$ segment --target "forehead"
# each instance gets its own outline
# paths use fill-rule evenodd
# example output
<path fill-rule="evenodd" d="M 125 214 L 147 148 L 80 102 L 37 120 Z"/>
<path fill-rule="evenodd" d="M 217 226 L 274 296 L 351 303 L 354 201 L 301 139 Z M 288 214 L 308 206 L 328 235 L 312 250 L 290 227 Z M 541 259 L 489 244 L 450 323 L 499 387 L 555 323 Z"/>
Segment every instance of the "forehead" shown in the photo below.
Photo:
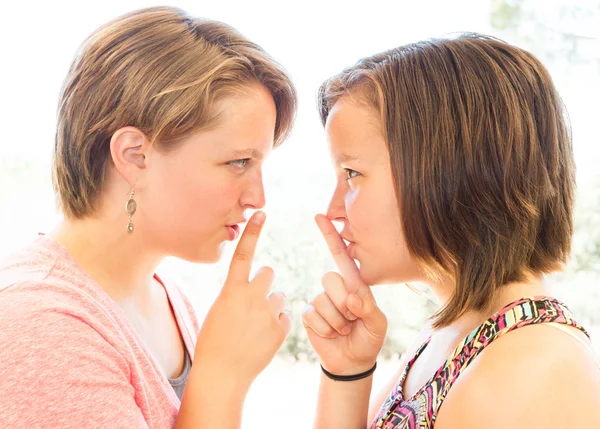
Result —
<path fill-rule="evenodd" d="M 345 96 L 339 99 L 332 108 L 328 116 L 325 127 L 326 132 L 332 154 L 339 164 L 353 158 L 358 158 L 376 161 L 388 158 L 388 152 L 377 111 L 363 103 L 353 99 L 349 96 Z"/>
<path fill-rule="evenodd" d="M 231 134 L 236 133 L 242 133 L 250 137 L 264 138 L 266 133 L 272 138 L 274 133 L 276 117 L 277 115 L 275 103 L 272 96 L 264 86 L 256 84 L 243 89 L 243 91 L 235 95 L 226 98 L 218 102 L 218 125 L 215 127 L 222 132 Z"/>
<path fill-rule="evenodd" d="M 211 149 L 220 154 L 227 154 L 245 151 L 239 154 L 241 158 L 252 156 L 248 151 L 252 150 L 266 155 L 273 148 L 276 119 L 276 108 L 273 98 L 266 88 L 260 85 L 245 88 L 241 93 L 234 96 L 228 97 L 218 102 L 217 111 L 217 121 L 214 126 L 197 134 L 196 138 L 203 141 L 205 149 Z"/>
<path fill-rule="evenodd" d="M 191 162 L 201 159 L 215 159 L 220 161 L 247 158 L 265 158 L 270 152 L 274 144 L 274 135 L 276 116 L 276 108 L 272 97 L 266 88 L 256 85 L 233 97 L 228 97 L 217 103 L 218 119 L 213 126 L 203 129 L 187 137 L 181 145 L 177 153 L 181 153 L 181 157 Z"/>

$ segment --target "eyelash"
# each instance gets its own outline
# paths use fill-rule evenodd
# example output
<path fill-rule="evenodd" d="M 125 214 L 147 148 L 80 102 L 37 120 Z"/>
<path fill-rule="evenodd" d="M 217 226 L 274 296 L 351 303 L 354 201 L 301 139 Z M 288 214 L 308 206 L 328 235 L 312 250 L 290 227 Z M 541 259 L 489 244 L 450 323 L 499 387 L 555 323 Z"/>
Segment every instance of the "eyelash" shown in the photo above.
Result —
<path fill-rule="evenodd" d="M 360 174 L 360 173 L 354 170 L 347 168 L 343 169 L 346 171 L 347 175 L 346 179 L 344 180 L 348 181 L 354 178 L 359 176 Z M 351 175 L 352 173 L 356 173 L 356 175 L 352 176 Z"/>
<path fill-rule="evenodd" d="M 232 165 L 241 169 L 245 168 L 250 161 L 250 158 L 245 158 L 247 159 L 241 159 L 233 161 L 228 162 L 229 165 Z M 238 165 L 238 163 L 242 163 L 242 166 Z"/>

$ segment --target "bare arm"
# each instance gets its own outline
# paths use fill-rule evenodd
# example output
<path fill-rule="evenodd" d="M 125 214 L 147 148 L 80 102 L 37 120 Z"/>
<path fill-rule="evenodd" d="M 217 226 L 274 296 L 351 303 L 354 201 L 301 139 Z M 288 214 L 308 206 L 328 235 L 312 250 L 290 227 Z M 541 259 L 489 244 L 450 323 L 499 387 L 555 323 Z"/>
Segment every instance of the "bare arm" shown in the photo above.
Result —
<path fill-rule="evenodd" d="M 343 428 L 354 429 L 365 429 L 368 425 L 368 421 L 367 417 L 373 377 L 372 375 L 366 378 L 360 380 L 348 382 L 335 381 L 322 374 L 321 378 L 315 424 L 315 429 Z"/>
<path fill-rule="evenodd" d="M 190 373 L 190 377 L 183 397 L 175 428 L 180 429 L 212 428 L 229 429 L 237 429 L 241 427 L 241 419 L 244 402 L 249 388 L 249 384 L 244 384 L 232 377 L 224 376 L 211 371 L 201 365 L 194 365 Z"/>

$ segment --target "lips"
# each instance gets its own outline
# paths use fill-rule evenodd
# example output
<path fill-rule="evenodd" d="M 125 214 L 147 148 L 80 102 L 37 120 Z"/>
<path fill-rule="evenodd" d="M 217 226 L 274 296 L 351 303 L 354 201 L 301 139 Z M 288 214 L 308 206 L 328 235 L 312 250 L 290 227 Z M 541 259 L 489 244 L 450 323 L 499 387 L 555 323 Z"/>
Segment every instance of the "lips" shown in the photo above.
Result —
<path fill-rule="evenodd" d="M 355 241 L 351 236 L 344 231 L 343 230 L 340 234 L 341 238 L 346 242 L 349 242 L 351 243 Z M 345 243 L 347 244 L 349 243 Z"/>
<path fill-rule="evenodd" d="M 355 246 L 355 243 L 351 242 L 347 245 L 346 252 L 347 254 L 350 258 L 355 259 L 355 254 L 354 250 Z"/>
<path fill-rule="evenodd" d="M 242 224 L 246 222 L 246 219 L 244 219 L 240 221 L 239 222 L 227 225 L 226 226 L 227 231 L 228 230 L 229 234 L 229 238 L 230 240 L 234 240 L 239 236 L 240 232 L 240 228 L 239 224 Z"/>
<path fill-rule="evenodd" d="M 239 226 L 235 225 L 227 225 L 229 226 L 225 226 L 226 231 L 227 230 L 229 237 L 228 235 L 228 240 L 232 241 L 236 239 L 238 237 L 239 233 Z"/>
<path fill-rule="evenodd" d="M 347 230 L 343 229 L 340 233 L 340 235 L 346 245 L 346 252 L 349 257 L 353 259 L 355 259 L 355 243 L 354 239 L 351 234 L 349 234 Z"/>

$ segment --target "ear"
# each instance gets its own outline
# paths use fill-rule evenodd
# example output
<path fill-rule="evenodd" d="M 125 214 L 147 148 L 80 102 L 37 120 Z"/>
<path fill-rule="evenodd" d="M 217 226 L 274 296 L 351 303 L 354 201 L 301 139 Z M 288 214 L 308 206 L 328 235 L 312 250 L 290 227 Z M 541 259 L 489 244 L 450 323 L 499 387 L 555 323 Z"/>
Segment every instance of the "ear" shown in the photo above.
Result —
<path fill-rule="evenodd" d="M 116 169 L 129 184 L 131 186 L 143 186 L 143 178 L 145 170 L 149 167 L 149 157 L 150 141 L 144 133 L 135 127 L 128 126 L 119 129 L 113 134 L 110 144 L 110 150 L 112 159 Z"/>

